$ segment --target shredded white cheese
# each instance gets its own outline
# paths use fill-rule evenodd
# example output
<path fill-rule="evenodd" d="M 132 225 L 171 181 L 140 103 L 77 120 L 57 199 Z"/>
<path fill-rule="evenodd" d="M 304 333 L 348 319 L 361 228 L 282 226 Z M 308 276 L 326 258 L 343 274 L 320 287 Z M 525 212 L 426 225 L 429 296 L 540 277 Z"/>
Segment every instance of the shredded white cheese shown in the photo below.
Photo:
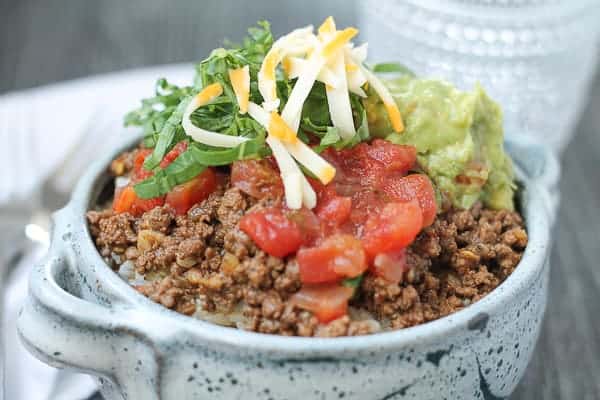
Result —
<path fill-rule="evenodd" d="M 249 86 L 239 71 L 230 76 L 242 112 L 246 112 L 268 131 L 267 143 L 270 147 L 279 167 L 284 185 L 287 207 L 294 209 L 302 207 L 314 208 L 316 204 L 316 194 L 296 162 L 300 163 L 324 184 L 331 182 L 335 175 L 336 169 L 306 144 L 297 138 L 302 108 L 315 82 L 320 81 L 326 85 L 327 101 L 333 126 L 338 128 L 342 138 L 347 139 L 356 134 L 349 93 L 365 97 L 364 85 L 368 82 L 383 101 L 394 129 L 400 133 L 403 129 L 402 118 L 393 98 L 385 86 L 376 76 L 363 66 L 367 53 L 367 44 L 355 47 L 350 40 L 359 32 L 354 28 L 337 29 L 333 17 L 328 17 L 314 35 L 312 26 L 295 30 L 277 40 L 264 58 L 258 76 L 258 88 L 264 100 L 262 106 L 246 100 Z M 280 103 L 276 88 L 276 70 L 280 63 L 288 79 L 297 79 L 280 116 L 277 112 Z M 222 147 L 227 140 L 203 132 L 203 142 L 219 142 Z"/>
<path fill-rule="evenodd" d="M 191 100 L 183 114 L 182 125 L 186 134 L 196 141 L 205 144 L 218 147 L 235 147 L 249 139 L 238 136 L 232 136 L 206 130 L 198 127 L 193 124 L 190 118 L 191 114 L 198 108 L 209 103 L 222 94 L 222 86 L 217 82 L 206 87 Z"/>

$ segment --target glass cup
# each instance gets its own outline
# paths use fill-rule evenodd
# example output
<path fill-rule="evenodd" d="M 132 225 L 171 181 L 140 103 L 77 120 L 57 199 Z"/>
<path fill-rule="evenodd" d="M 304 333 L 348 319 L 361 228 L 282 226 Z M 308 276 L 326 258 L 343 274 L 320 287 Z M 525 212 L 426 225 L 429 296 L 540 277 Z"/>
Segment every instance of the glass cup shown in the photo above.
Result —
<path fill-rule="evenodd" d="M 549 144 L 557 151 L 562 151 L 572 136 L 580 113 L 585 105 L 586 95 L 599 55 L 598 40 L 600 32 L 600 0 L 368 0 L 359 2 L 361 32 L 369 43 L 369 57 L 371 61 L 398 61 L 422 76 L 443 78 L 466 90 L 479 81 L 493 99 L 501 104 L 504 110 L 505 130 L 508 135 L 531 135 Z"/>

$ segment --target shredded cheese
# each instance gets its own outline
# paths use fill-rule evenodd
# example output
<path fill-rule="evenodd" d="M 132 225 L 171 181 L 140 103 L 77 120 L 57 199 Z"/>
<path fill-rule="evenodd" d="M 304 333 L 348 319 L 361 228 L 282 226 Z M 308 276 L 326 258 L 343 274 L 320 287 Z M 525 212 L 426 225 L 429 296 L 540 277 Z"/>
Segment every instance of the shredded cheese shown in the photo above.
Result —
<path fill-rule="evenodd" d="M 300 169 L 296 163 L 279 140 L 273 136 L 269 136 L 266 140 L 272 151 L 274 157 L 279 167 L 284 187 L 285 197 L 287 206 L 291 209 L 298 209 L 302 207 L 303 199 L 303 194 L 306 189 L 304 187 L 303 175 Z"/>
<path fill-rule="evenodd" d="M 326 59 L 330 57 L 339 50 L 355 36 L 358 34 L 358 29 L 350 27 L 345 29 L 341 31 L 337 31 L 333 36 L 333 38 L 326 43 L 321 52 L 321 55 Z"/>
<path fill-rule="evenodd" d="M 195 96 L 191 100 L 183 114 L 182 123 L 183 128 L 187 135 L 198 142 L 217 147 L 235 147 L 249 139 L 238 136 L 232 136 L 206 130 L 198 127 L 193 124 L 190 118 L 192 113 L 198 108 L 211 102 L 222 94 L 223 90 L 222 86 L 217 82 L 206 87 Z"/>
<path fill-rule="evenodd" d="M 296 134 L 285 122 L 277 112 L 273 111 L 271 113 L 269 122 L 267 130 L 269 134 L 277 138 L 283 142 L 288 143 L 293 143 L 298 141 Z"/>
<path fill-rule="evenodd" d="M 367 80 L 358 64 L 362 63 L 366 54 L 366 44 L 361 45 L 361 46 L 354 48 L 349 45 L 344 50 L 344 57 L 346 65 L 346 74 L 349 91 L 358 95 L 363 98 L 367 96 L 363 89 L 363 87 L 367 81 Z"/>
<path fill-rule="evenodd" d="M 320 37 L 325 37 L 328 35 L 333 34 L 336 30 L 336 25 L 334 20 L 332 16 L 328 16 L 325 20 L 322 25 L 318 28 L 318 33 Z"/>
<path fill-rule="evenodd" d="M 250 101 L 248 111 L 249 115 L 253 118 L 265 128 L 269 134 L 284 142 L 292 142 L 297 141 L 296 132 L 291 129 L 285 122 L 277 112 L 273 111 L 269 113 L 262 107 Z"/>
<path fill-rule="evenodd" d="M 299 118 L 298 116 L 301 112 L 303 104 L 307 97 L 320 71 L 332 55 L 338 50 L 342 49 L 347 42 L 359 32 L 354 28 L 347 28 L 342 31 L 336 32 L 331 40 L 327 41 L 324 45 L 310 56 L 308 60 L 308 64 L 303 73 L 298 79 L 282 112 L 282 117 L 292 129 L 297 130 L 299 123 Z"/>
<path fill-rule="evenodd" d="M 363 44 L 357 47 L 350 49 L 350 55 L 351 53 L 353 59 L 358 63 L 362 63 L 366 60 L 367 56 L 368 45 L 367 43 L 363 43 Z"/>
<path fill-rule="evenodd" d="M 269 134 L 267 140 L 280 169 L 286 195 L 286 200 L 288 207 L 293 208 L 298 204 L 298 198 L 287 199 L 288 193 L 297 188 L 296 171 L 302 176 L 300 187 L 300 204 L 312 209 L 316 204 L 316 195 L 310 184 L 301 172 L 293 158 L 294 158 L 317 176 L 324 183 L 332 180 L 335 174 L 335 169 L 308 146 L 297 138 L 295 134 L 280 116 L 275 112 L 268 113 L 264 108 L 250 101 L 248 111 L 249 115 L 266 128 Z M 292 139 L 287 140 L 290 133 L 294 135 Z M 284 167 L 280 164 L 279 159 L 283 161 Z M 288 162 L 292 160 L 293 166 Z"/>
<path fill-rule="evenodd" d="M 288 79 L 294 79 L 300 76 L 306 68 L 308 63 L 305 59 L 297 57 L 291 57 L 291 56 L 283 59 L 282 65 Z M 317 77 L 317 80 L 325 84 L 334 88 L 338 87 L 340 79 L 328 66 L 324 66 L 319 73 Z"/>
<path fill-rule="evenodd" d="M 334 177 L 336 172 L 335 168 L 319 155 L 315 152 L 308 145 L 301 141 L 299 140 L 292 143 L 285 143 L 286 148 L 292 156 L 312 173 L 324 184 L 328 184 Z"/>
<path fill-rule="evenodd" d="M 339 129 L 341 137 L 345 139 L 351 138 L 356 133 L 355 130 L 350 100 L 348 93 L 348 85 L 346 73 L 347 66 L 345 58 L 345 53 L 343 49 L 338 49 L 332 56 L 327 65 L 324 66 L 321 71 L 330 68 L 333 74 L 338 80 L 338 85 L 331 85 L 327 82 L 323 82 L 326 84 L 326 91 L 330 115 L 333 125 Z M 332 40 L 338 33 L 334 19 L 330 15 L 318 29 L 318 35 L 319 39 L 323 45 Z"/>
<path fill-rule="evenodd" d="M 388 90 L 382 82 L 370 71 L 361 65 L 360 67 L 368 82 L 382 100 L 387 111 L 393 128 L 396 132 L 400 133 L 404 130 L 404 126 L 400 112 L 393 98 Z"/>
<path fill-rule="evenodd" d="M 253 102 L 249 102 L 248 109 L 248 114 L 261 125 L 266 129 L 267 129 L 270 122 L 270 113 L 268 112 L 262 107 Z"/>
<path fill-rule="evenodd" d="M 311 26 L 295 30 L 277 40 L 266 55 L 258 74 L 258 88 L 264 100 L 261 106 L 248 100 L 249 92 L 249 73 L 241 69 L 230 71 L 230 79 L 240 106 L 240 112 L 246 112 L 269 132 L 266 141 L 270 147 L 280 169 L 285 191 L 286 203 L 289 208 L 296 209 L 304 206 L 312 209 L 316 204 L 316 194 L 297 164 L 301 164 L 324 184 L 331 182 L 335 176 L 336 169 L 309 146 L 297 138 L 303 106 L 315 82 L 319 81 L 325 84 L 330 117 L 334 126 L 338 128 L 342 138 L 347 139 L 356 134 L 350 99 L 350 92 L 366 98 L 365 90 L 369 84 L 383 101 L 395 132 L 403 131 L 403 124 L 400 112 L 387 88 L 376 76 L 363 66 L 367 53 L 367 44 L 355 47 L 350 40 L 359 32 L 354 27 L 337 30 L 334 18 L 328 17 L 318 29 L 316 36 Z M 277 97 L 276 75 L 280 63 L 288 79 L 297 79 L 281 114 L 277 112 L 281 100 Z"/>
<path fill-rule="evenodd" d="M 263 107 L 269 111 L 275 110 L 279 105 L 279 101 L 276 90 L 276 69 L 279 63 L 281 63 L 286 54 L 301 54 L 307 52 L 310 46 L 306 45 L 307 38 L 312 35 L 313 27 L 308 26 L 293 31 L 274 42 L 271 48 L 267 53 L 264 59 L 258 74 L 258 88 L 264 100 Z"/>
<path fill-rule="evenodd" d="M 326 91 L 330 115 L 333 125 L 339 129 L 340 135 L 343 139 L 348 139 L 354 136 L 356 132 L 355 130 L 350 99 L 348 92 L 348 87 L 344 62 L 344 54 L 342 50 L 339 50 L 331 62 L 333 71 L 336 75 L 340 77 L 340 84 L 336 87 L 327 86 Z"/>
<path fill-rule="evenodd" d="M 229 76 L 239 107 L 241 115 L 247 112 L 248 108 L 250 89 L 250 78 L 249 67 L 247 64 L 246 66 L 228 71 Z"/>
<path fill-rule="evenodd" d="M 302 202 L 305 207 L 309 209 L 313 209 L 317 203 L 317 195 L 304 174 L 302 174 Z"/>

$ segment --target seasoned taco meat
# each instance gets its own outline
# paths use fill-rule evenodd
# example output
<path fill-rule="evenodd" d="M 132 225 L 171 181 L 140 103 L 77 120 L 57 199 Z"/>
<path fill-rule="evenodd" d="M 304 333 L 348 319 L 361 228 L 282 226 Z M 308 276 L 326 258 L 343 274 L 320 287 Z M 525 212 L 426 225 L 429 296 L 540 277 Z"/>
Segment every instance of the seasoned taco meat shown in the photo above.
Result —
<path fill-rule="evenodd" d="M 312 287 L 301 274 L 297 257 L 309 257 L 301 250 L 278 256 L 271 255 L 240 227 L 242 219 L 249 215 L 274 215 L 271 210 L 279 210 L 284 219 L 300 227 L 302 248 L 322 248 L 330 236 L 347 238 L 353 232 L 371 229 L 365 221 L 364 210 L 381 213 L 388 206 L 371 193 L 361 193 L 362 185 L 378 185 L 379 175 L 351 175 L 356 162 L 350 154 L 336 153 L 329 157 L 347 177 L 327 199 L 343 197 L 361 205 L 350 210 L 346 220 L 334 228 L 329 224 L 339 216 L 339 207 L 328 210 L 319 204 L 314 212 L 305 209 L 302 216 L 284 208 L 282 187 L 272 163 L 268 160 L 239 162 L 231 167 L 215 172 L 218 184 L 210 194 L 182 214 L 169 204 L 163 203 L 144 211 L 120 212 L 108 207 L 88 212 L 90 231 L 101 254 L 107 262 L 145 296 L 175 311 L 221 324 L 258 332 L 286 335 L 330 337 L 367 334 L 390 329 L 401 329 L 436 319 L 461 309 L 484 297 L 510 275 L 517 265 L 527 244 L 527 236 L 522 219 L 516 211 L 484 209 L 479 202 L 468 210 L 448 209 L 435 215 L 406 248 L 392 256 L 364 255 L 370 266 L 349 289 L 349 309 L 341 315 L 332 314 L 330 319 L 320 310 L 315 312 L 304 306 L 300 295 L 302 287 Z M 131 179 L 135 174 L 134 163 L 127 161 L 135 158 L 136 151 L 119 156 L 111 166 L 112 174 Z M 376 272 L 390 261 L 385 257 L 400 257 L 403 267 L 393 274 Z M 328 226 L 321 231 L 308 224 L 320 215 L 326 215 Z M 293 235 L 288 234 L 286 242 L 294 242 Z M 240 179 L 245 173 L 253 179 Z"/>

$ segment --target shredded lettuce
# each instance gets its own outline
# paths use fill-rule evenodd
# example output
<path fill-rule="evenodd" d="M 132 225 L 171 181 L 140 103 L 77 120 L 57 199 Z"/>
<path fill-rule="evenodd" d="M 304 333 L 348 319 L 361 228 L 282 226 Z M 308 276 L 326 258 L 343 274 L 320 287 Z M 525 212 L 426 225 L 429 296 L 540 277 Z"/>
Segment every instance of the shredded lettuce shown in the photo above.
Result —
<path fill-rule="evenodd" d="M 197 162 L 196 161 L 191 148 L 189 148 L 181 154 L 169 165 L 166 168 L 155 171 L 154 175 L 135 185 L 134 189 L 137 195 L 142 198 L 154 198 L 166 194 L 175 186 L 186 182 L 192 179 L 205 169 L 206 166 Z"/>
<path fill-rule="evenodd" d="M 340 138 L 339 129 L 334 127 L 328 127 L 326 132 L 324 136 L 322 137 L 320 142 L 320 146 L 329 146 L 334 144 L 340 141 Z"/>
<path fill-rule="evenodd" d="M 184 98 L 190 96 L 193 92 L 193 87 L 179 87 L 169 83 L 166 79 L 162 78 L 157 81 L 155 89 L 155 97 L 144 99 L 140 107 L 130 112 L 126 115 L 124 120 L 125 126 L 139 126 L 143 128 L 144 140 L 144 145 L 151 148 L 156 146 L 159 136 L 168 120 L 180 104 Z"/>
<path fill-rule="evenodd" d="M 181 124 L 182 117 L 186 107 L 189 102 L 189 98 L 184 98 L 179 104 L 162 126 L 152 154 L 144 161 L 144 169 L 151 170 L 159 165 L 164 156 L 173 145 L 179 141 L 175 139 L 182 139 L 182 134 L 185 138 Z"/>
<path fill-rule="evenodd" d="M 191 179 L 208 166 L 228 165 L 237 160 L 263 157 L 272 153 L 265 143 L 266 132 L 264 128 L 247 114 L 240 114 L 236 97 L 227 71 L 248 65 L 250 74 L 250 100 L 260 105 L 263 101 L 257 86 L 257 76 L 264 58 L 273 44 L 273 38 L 268 21 L 263 21 L 248 30 L 248 36 L 239 44 L 226 44 L 227 48 L 214 49 L 207 58 L 196 65 L 193 86 L 178 87 L 161 78 L 157 83 L 155 96 L 144 100 L 139 108 L 128 113 L 125 118 L 125 126 L 139 126 L 143 128 L 145 146 L 154 150 L 145 162 L 143 168 L 153 171 L 153 176 L 133 186 L 137 195 L 144 199 L 160 196 L 168 192 L 175 186 Z M 314 150 L 321 151 L 328 147 L 344 148 L 369 138 L 365 109 L 359 96 L 349 93 L 354 117 L 358 132 L 353 138 L 341 140 L 338 129 L 332 126 L 324 83 L 316 82 L 303 106 L 298 138 L 306 143 L 318 143 Z M 194 125 L 210 131 L 230 135 L 246 137 L 250 140 L 233 149 L 217 148 L 197 143 L 186 136 L 182 126 L 183 113 L 192 96 L 208 85 L 219 82 L 223 88 L 223 93 L 213 101 L 195 110 L 190 118 Z M 277 94 L 281 101 L 279 112 L 283 109 L 296 80 L 288 80 L 281 68 L 276 71 Z M 166 153 L 182 140 L 188 140 L 188 149 L 166 168 L 162 169 L 158 166 Z"/>

